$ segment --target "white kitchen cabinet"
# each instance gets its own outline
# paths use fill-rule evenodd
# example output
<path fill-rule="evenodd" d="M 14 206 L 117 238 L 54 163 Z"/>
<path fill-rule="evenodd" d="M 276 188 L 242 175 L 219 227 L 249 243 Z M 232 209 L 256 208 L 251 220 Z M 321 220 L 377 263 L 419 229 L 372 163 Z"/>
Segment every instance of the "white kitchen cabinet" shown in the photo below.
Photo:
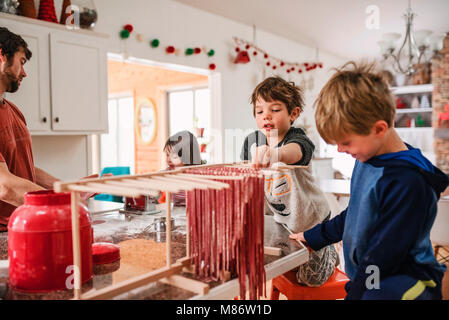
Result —
<path fill-rule="evenodd" d="M 52 130 L 57 131 L 101 131 L 107 129 L 107 57 L 105 52 L 94 39 L 76 35 L 60 33 L 50 33 L 51 94 L 52 102 Z"/>
<path fill-rule="evenodd" d="M 107 132 L 108 119 L 107 114 L 107 56 L 104 43 L 105 36 L 91 31 L 81 30 L 68 30 L 63 26 L 34 19 L 5 14 L 0 14 L 0 25 L 6 27 L 11 31 L 21 35 L 28 44 L 34 56 L 24 65 L 27 76 L 16 93 L 8 93 L 4 96 L 18 106 L 25 116 L 29 129 L 32 135 L 86 134 Z"/>

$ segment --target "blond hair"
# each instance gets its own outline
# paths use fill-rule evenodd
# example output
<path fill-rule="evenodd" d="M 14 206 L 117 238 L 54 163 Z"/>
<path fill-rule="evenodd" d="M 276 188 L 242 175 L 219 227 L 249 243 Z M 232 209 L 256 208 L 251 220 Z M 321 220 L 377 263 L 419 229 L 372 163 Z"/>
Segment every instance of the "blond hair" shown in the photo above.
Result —
<path fill-rule="evenodd" d="M 377 120 L 382 120 L 386 121 L 389 127 L 393 126 L 395 114 L 395 106 L 393 97 L 387 83 L 382 75 L 375 72 L 375 64 L 362 63 L 359 65 L 352 61 L 335 70 L 337 71 L 325 85 L 320 92 L 316 101 L 316 109 L 315 118 L 318 132 L 327 143 L 335 144 L 338 139 L 347 134 L 352 133 L 360 135 L 369 135 L 372 127 Z"/>

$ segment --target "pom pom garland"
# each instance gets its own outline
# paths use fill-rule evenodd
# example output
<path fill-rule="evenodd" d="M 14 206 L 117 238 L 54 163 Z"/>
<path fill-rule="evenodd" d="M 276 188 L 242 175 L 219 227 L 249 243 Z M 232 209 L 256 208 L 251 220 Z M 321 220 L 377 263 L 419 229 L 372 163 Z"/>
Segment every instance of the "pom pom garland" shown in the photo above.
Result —
<path fill-rule="evenodd" d="M 150 43 L 151 47 L 155 48 L 159 46 L 160 42 L 158 39 L 153 39 Z"/>
<path fill-rule="evenodd" d="M 126 24 L 123 28 L 123 29 L 128 31 L 130 34 L 133 30 L 133 26 L 130 24 Z"/>
<path fill-rule="evenodd" d="M 316 62 L 312 63 L 308 62 L 299 63 L 295 62 L 288 62 L 269 55 L 264 51 L 253 44 L 241 39 L 234 37 L 235 45 L 235 52 L 239 53 L 242 47 L 247 50 L 252 49 L 252 55 L 256 56 L 260 53 L 262 58 L 269 60 L 265 63 L 266 67 L 270 67 L 275 71 L 279 66 L 279 69 L 289 73 L 298 69 L 298 73 L 307 72 L 314 70 L 318 68 L 323 68 L 323 62 Z"/>
<path fill-rule="evenodd" d="M 122 39 L 126 39 L 130 36 L 130 32 L 128 30 L 125 29 L 121 30 L 120 35 L 120 36 Z"/>
<path fill-rule="evenodd" d="M 170 46 L 166 47 L 166 51 L 169 55 L 170 54 L 174 53 L 175 49 L 173 46 Z"/>

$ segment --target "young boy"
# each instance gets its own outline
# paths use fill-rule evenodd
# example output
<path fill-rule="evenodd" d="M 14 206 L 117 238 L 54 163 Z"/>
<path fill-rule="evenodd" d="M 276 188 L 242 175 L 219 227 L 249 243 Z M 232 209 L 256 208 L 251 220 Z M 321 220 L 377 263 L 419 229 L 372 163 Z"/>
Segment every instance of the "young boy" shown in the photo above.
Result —
<path fill-rule="evenodd" d="M 358 66 L 351 61 L 336 72 L 323 88 L 317 98 L 316 121 L 318 131 L 325 141 L 338 146 L 338 151 L 350 154 L 356 159 L 351 181 L 351 197 L 348 207 L 340 215 L 309 230 L 291 237 L 306 242 L 313 251 L 342 240 L 345 260 L 345 270 L 350 280 L 346 287 L 347 299 L 442 299 L 441 284 L 446 266 L 438 263 L 434 255 L 429 235 L 436 214 L 439 195 L 448 186 L 449 178 L 435 167 L 416 149 L 402 141 L 393 127 L 395 112 L 393 98 L 385 81 L 373 71 L 373 66 Z"/>
<path fill-rule="evenodd" d="M 200 149 L 196 138 L 190 131 L 180 131 L 169 137 L 165 144 L 163 149 L 168 167 L 166 170 L 172 170 L 182 166 L 199 165 L 203 162 L 201 160 Z M 186 206 L 186 191 L 179 191 L 179 192 L 172 194 L 174 206 Z M 163 197 L 158 200 L 161 202 L 165 201 L 165 197 Z"/>
<path fill-rule="evenodd" d="M 256 119 L 258 130 L 250 134 L 245 140 L 241 155 L 242 160 L 252 160 L 254 165 L 264 167 L 280 162 L 285 164 L 308 165 L 313 155 L 314 145 L 301 129 L 293 127 L 292 123 L 297 119 L 304 105 L 300 89 L 293 84 L 286 81 L 279 77 L 270 77 L 263 81 L 255 88 L 250 100 L 253 105 L 253 114 Z M 286 172 L 274 173 L 265 179 L 265 204 L 266 212 L 273 214 L 276 222 L 285 224 L 295 232 L 304 231 L 329 218 L 330 210 L 324 195 L 315 184 L 310 167 L 306 169 L 300 168 Z M 334 273 L 337 256 L 335 249 L 332 244 L 312 254 L 309 262 L 300 266 L 297 275 L 299 282 L 309 286 L 320 286 Z"/>

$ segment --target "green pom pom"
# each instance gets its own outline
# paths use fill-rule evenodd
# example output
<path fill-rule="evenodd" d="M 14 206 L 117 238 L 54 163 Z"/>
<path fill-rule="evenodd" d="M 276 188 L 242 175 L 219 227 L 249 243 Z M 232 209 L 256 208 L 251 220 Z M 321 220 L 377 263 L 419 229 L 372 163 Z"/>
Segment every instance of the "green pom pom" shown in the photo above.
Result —
<path fill-rule="evenodd" d="M 158 47 L 160 43 L 158 39 L 153 39 L 150 43 L 153 48 L 154 48 Z"/>
<path fill-rule="evenodd" d="M 210 57 L 214 55 L 215 53 L 216 52 L 212 49 L 208 51 L 207 55 Z"/>
<path fill-rule="evenodd" d="M 128 38 L 130 36 L 130 32 L 128 30 L 124 29 L 122 31 L 121 29 L 120 36 L 123 40 L 124 39 Z"/>
<path fill-rule="evenodd" d="M 187 48 L 185 52 L 186 55 L 192 55 L 194 53 L 194 49 L 190 48 Z"/>

